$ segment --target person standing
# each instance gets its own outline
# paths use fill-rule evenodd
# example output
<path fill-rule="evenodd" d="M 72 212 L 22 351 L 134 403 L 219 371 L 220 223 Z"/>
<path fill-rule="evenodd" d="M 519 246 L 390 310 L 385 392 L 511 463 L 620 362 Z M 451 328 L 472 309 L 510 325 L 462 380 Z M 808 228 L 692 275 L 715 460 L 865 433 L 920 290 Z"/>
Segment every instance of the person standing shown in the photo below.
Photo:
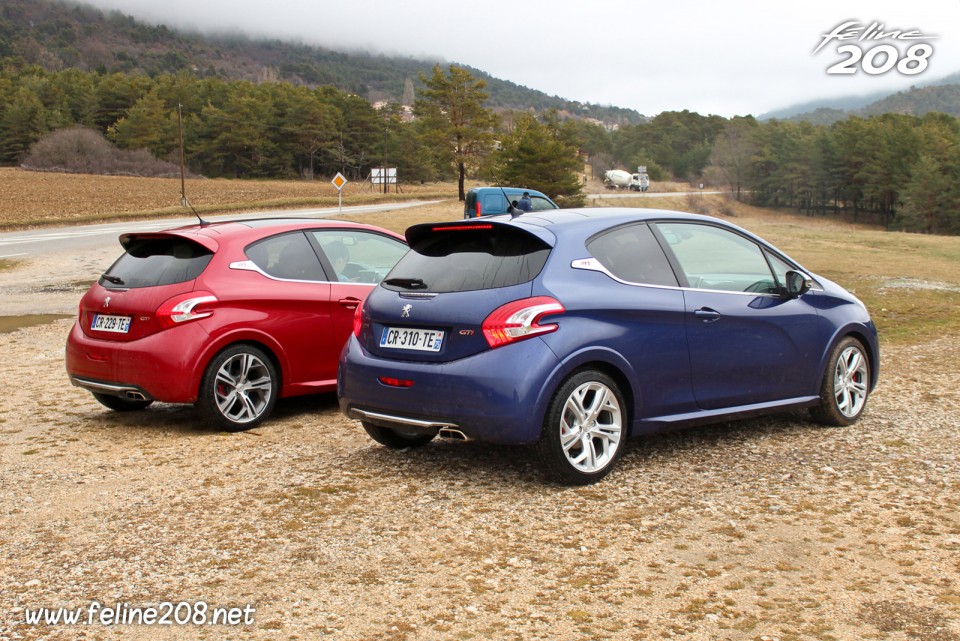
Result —
<path fill-rule="evenodd" d="M 524 191 L 522 196 L 518 203 L 518 206 L 522 211 L 527 212 L 532 211 L 532 201 L 529 192 Z"/>

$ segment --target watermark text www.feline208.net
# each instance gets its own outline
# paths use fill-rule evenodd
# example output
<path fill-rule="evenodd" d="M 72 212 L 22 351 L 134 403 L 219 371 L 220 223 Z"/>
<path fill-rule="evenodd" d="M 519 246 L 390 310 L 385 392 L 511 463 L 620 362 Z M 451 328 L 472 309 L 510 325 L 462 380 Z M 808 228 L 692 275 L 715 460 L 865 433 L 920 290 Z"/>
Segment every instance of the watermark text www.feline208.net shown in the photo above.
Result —
<path fill-rule="evenodd" d="M 899 29 L 887 28 L 881 21 L 863 22 L 850 20 L 839 23 L 828 33 L 822 34 L 819 43 L 813 51 L 813 55 L 820 53 L 827 45 L 837 44 L 835 51 L 840 59 L 826 69 L 829 75 L 851 75 L 860 71 L 869 75 L 881 75 L 894 70 L 903 75 L 917 75 L 926 71 L 934 51 L 933 45 L 926 41 L 935 40 L 938 36 L 924 33 L 918 29 Z"/>
<path fill-rule="evenodd" d="M 92 600 L 87 606 L 71 608 L 57 607 L 24 608 L 24 622 L 30 625 L 62 626 L 85 625 L 115 626 L 120 625 L 180 625 L 251 625 L 254 621 L 255 608 L 251 605 L 231 607 L 212 607 L 201 601 L 161 602 L 154 606 L 132 606 L 126 602 L 107 605 Z"/>

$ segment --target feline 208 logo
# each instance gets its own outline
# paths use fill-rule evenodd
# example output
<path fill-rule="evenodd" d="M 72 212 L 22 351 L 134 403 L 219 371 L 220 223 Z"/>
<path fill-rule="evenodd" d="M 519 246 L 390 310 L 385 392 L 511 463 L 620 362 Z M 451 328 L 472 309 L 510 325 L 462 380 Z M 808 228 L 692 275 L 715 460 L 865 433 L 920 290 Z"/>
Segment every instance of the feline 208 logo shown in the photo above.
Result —
<path fill-rule="evenodd" d="M 839 24 L 828 33 L 823 34 L 812 55 L 816 55 L 827 45 L 833 43 L 843 43 L 836 47 L 836 52 L 842 59 L 827 68 L 827 73 L 833 75 L 851 75 L 860 70 L 869 75 L 882 75 L 894 69 L 904 75 L 917 75 L 926 70 L 934 50 L 932 44 L 923 41 L 935 39 L 939 36 L 925 34 L 917 29 L 887 29 L 884 24 L 876 21 L 869 23 L 846 21 Z"/>

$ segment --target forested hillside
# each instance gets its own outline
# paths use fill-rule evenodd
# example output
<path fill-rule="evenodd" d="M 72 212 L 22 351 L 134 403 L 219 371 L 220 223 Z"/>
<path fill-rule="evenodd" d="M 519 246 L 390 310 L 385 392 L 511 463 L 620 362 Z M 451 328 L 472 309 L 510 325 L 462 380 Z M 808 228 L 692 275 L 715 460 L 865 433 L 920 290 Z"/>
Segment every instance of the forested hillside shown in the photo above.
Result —
<path fill-rule="evenodd" d="M 428 75 L 436 61 L 339 51 L 276 40 L 251 39 L 243 36 L 213 37 L 176 32 L 162 25 L 150 26 L 116 11 L 104 12 L 90 6 L 61 0 L 4 0 L 0 7 L 0 59 L 9 58 L 53 72 L 70 68 L 107 74 L 117 72 L 152 76 L 188 72 L 200 77 L 226 80 L 283 81 L 311 87 L 331 86 L 374 102 L 384 100 L 412 105 L 411 89 L 421 73 Z M 615 125 L 642 122 L 642 116 L 634 110 L 586 104 L 557 97 L 493 77 L 483 71 L 467 67 L 475 77 L 486 80 L 490 106 L 495 109 L 533 109 L 539 111 L 553 109 L 572 116 L 595 118 Z"/>

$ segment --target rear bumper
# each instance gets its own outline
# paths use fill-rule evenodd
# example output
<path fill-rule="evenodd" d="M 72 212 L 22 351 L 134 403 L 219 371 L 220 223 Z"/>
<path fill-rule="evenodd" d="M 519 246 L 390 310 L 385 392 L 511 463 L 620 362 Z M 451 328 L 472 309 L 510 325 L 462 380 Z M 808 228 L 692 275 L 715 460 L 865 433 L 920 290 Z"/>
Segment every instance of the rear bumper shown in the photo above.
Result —
<path fill-rule="evenodd" d="M 145 390 L 135 385 L 102 381 L 71 375 L 70 380 L 73 385 L 87 390 L 93 393 L 114 396 L 134 401 L 151 401 L 156 400 Z"/>
<path fill-rule="evenodd" d="M 93 392 L 118 396 L 135 400 L 153 400 L 175 403 L 194 403 L 197 399 L 200 372 L 196 371 L 198 355 L 209 337 L 199 324 L 193 323 L 163 331 L 134 341 L 122 342 L 91 338 L 75 323 L 67 339 L 65 359 L 66 370 L 73 384 Z"/>
<path fill-rule="evenodd" d="M 338 398 L 341 410 L 348 417 L 384 426 L 433 433 L 456 430 L 467 439 L 506 444 L 530 444 L 538 440 L 551 387 L 550 383 L 558 374 L 559 362 L 553 353 L 541 340 L 536 338 L 447 363 L 400 362 L 378 358 L 363 350 L 355 338 L 351 336 L 341 357 L 338 380 Z M 411 387 L 395 387 L 379 382 L 381 377 L 414 381 Z"/>

